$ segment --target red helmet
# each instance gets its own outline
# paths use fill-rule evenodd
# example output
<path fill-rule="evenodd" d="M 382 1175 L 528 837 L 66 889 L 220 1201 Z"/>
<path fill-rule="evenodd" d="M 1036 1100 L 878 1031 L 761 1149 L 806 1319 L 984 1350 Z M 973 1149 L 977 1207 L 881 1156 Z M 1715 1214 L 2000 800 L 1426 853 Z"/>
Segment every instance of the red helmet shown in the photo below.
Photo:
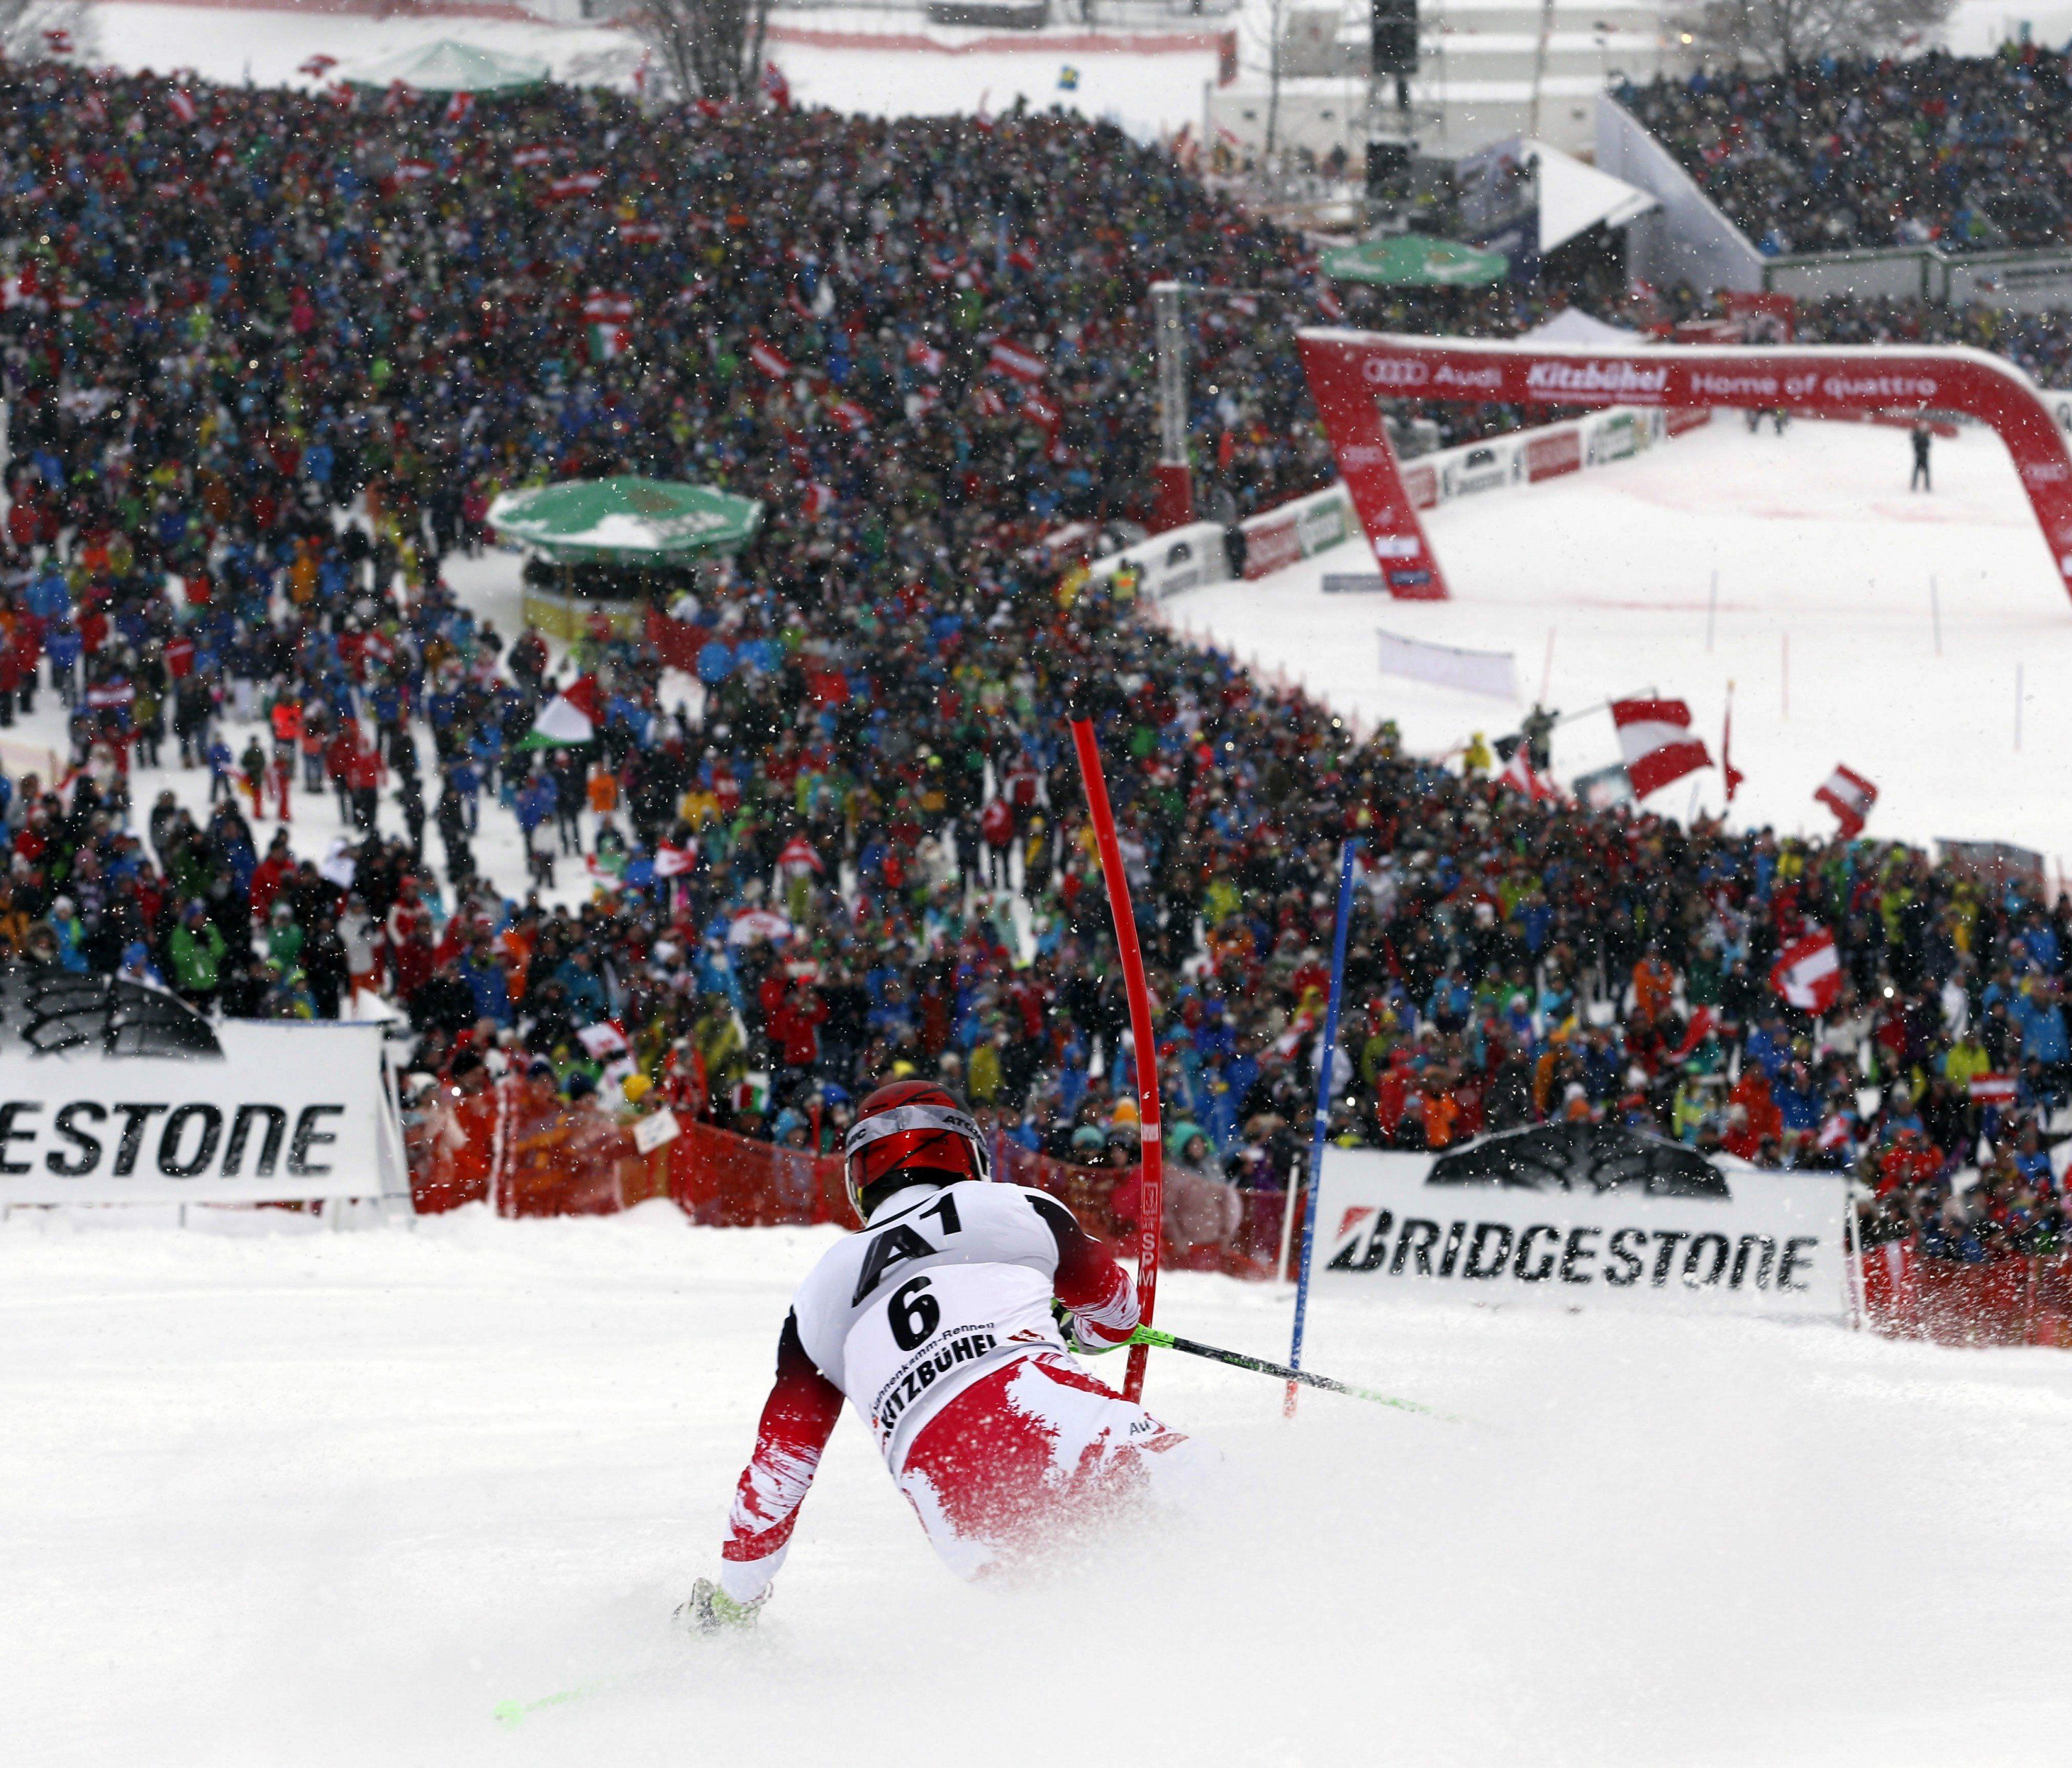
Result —
<path fill-rule="evenodd" d="M 860 1219 L 865 1216 L 863 1194 L 898 1172 L 927 1170 L 954 1178 L 988 1179 L 990 1174 L 985 1137 L 960 1103 L 944 1088 L 924 1081 L 908 1079 L 877 1088 L 863 1101 L 845 1141 L 845 1181 L 848 1194 Z"/>

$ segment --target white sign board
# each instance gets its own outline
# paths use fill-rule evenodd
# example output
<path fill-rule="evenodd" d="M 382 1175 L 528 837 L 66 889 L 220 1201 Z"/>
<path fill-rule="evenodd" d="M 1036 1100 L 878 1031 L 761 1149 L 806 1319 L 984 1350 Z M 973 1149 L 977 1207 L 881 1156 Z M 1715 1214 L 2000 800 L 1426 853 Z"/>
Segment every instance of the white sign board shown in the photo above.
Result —
<path fill-rule="evenodd" d="M 1660 1197 L 1632 1190 L 1542 1190 L 1494 1185 L 1426 1184 L 1432 1156 L 1331 1149 L 1324 1161 L 1313 1277 L 1330 1285 L 1474 1301 L 1836 1318 L 1848 1313 L 1844 1237 L 1847 1186 L 1836 1175 L 1773 1173 L 1720 1163 L 1731 1195 Z"/>
<path fill-rule="evenodd" d="M 677 1138 L 680 1133 L 680 1127 L 674 1111 L 663 1108 L 636 1120 L 632 1127 L 632 1138 L 637 1151 L 643 1156 L 651 1154 Z"/>
<path fill-rule="evenodd" d="M 1381 672 L 1500 699 L 1517 698 L 1513 653 L 1475 651 L 1429 643 L 1384 631 L 1378 631 Z"/>
<path fill-rule="evenodd" d="M 0 1055 L 0 1205 L 124 1203 L 244 1203 L 395 1195 L 403 1183 L 383 1075 L 381 1027 L 374 1025 L 228 1022 L 212 1027 L 221 1055 L 113 1056 L 94 1051 L 38 1054 L 12 1043 Z"/>

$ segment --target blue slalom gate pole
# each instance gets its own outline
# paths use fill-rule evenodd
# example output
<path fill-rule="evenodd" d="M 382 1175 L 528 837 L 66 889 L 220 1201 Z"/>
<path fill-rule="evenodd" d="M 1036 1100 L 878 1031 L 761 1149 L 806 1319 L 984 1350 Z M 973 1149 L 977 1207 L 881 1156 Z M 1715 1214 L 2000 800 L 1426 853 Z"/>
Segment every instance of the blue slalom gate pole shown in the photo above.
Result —
<path fill-rule="evenodd" d="M 1318 1098 L 1304 1203 L 1305 1214 L 1289 1367 L 1300 1371 L 1316 1231 L 1317 1207 L 1330 1116 L 1334 1068 L 1359 841 L 1348 839 L 1343 845 L 1330 990 L 1327 1001 L 1324 1046 L 1319 1066 Z M 1299 1384 L 1292 1379 L 1287 1383 L 1284 1402 L 1284 1416 L 1294 1416 Z"/>

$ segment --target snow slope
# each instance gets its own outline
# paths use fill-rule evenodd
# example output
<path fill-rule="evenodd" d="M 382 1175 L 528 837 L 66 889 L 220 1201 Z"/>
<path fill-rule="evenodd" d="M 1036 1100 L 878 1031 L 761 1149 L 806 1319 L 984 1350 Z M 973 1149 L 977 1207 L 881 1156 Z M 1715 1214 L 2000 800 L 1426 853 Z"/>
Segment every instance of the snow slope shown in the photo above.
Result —
<path fill-rule="evenodd" d="M 2072 1621 L 2072 1555 L 2050 1497 L 2072 1451 L 2072 1359 L 2049 1351 L 1959 1354 L 1806 1328 L 1326 1300 L 1312 1313 L 1312 1365 L 1457 1408 L 1498 1428 L 1465 1428 L 1313 1395 L 1289 1427 L 1272 1381 L 1176 1358 L 1154 1363 L 1149 1397 L 1168 1421 L 1219 1443 L 1231 1469 L 1222 1501 L 1054 1584 L 1016 1593 L 964 1588 L 937 1565 L 852 1419 L 839 1428 L 762 1634 L 745 1649 L 695 1648 L 665 1629 L 692 1577 L 709 1568 L 789 1293 L 831 1231 L 695 1231 L 661 1205 L 618 1219 L 499 1223 L 477 1213 L 365 1233 L 79 1226 L 27 1211 L 0 1229 L 0 1623 L 10 1762 L 58 1765 L 715 1762 L 1275 1764 L 1977 1764 L 2059 1761 L 2072 1700 L 2049 1665 Z M 1270 1354 L 1286 1343 L 1288 1293 L 1180 1275 L 1161 1297 L 1174 1329 Z M 601 1682 L 602 1691 L 501 1729 L 491 1708 Z"/>
<path fill-rule="evenodd" d="M 1025 50 L 966 48 L 999 37 L 999 33 L 928 30 L 947 46 L 935 51 L 791 41 L 790 32 L 853 34 L 903 23 L 911 32 L 919 20 L 832 7 L 779 16 L 769 56 L 785 72 L 797 103 L 879 116 L 1000 112 L 1022 98 L 1035 110 L 1058 105 L 1092 118 L 1112 120 L 1144 139 L 1202 122 L 1204 84 L 1217 76 L 1214 49 L 1143 54 L 1099 52 L 1033 39 Z M 159 4 L 152 0 L 98 0 L 85 7 L 80 60 L 134 70 L 187 68 L 214 81 L 315 86 L 298 68 L 318 54 L 339 58 L 338 77 L 401 51 L 446 38 L 549 62 L 557 78 L 578 84 L 630 87 L 643 47 L 632 31 L 602 25 L 556 26 L 541 21 L 403 11 L 390 15 L 239 6 Z M 1067 67 L 1075 72 L 1075 86 L 1061 84 Z"/>
<path fill-rule="evenodd" d="M 1810 422 L 1750 438 L 1738 417 L 1723 413 L 1710 427 L 1608 468 L 1444 505 L 1423 518 L 1455 598 L 1441 604 L 1321 593 L 1323 574 L 1374 570 L 1356 541 L 1264 579 L 1191 590 L 1163 604 L 1171 623 L 1298 679 L 1367 722 L 1394 717 L 1410 748 L 1430 752 L 1511 730 L 1548 679 L 1548 705 L 1572 710 L 1650 687 L 1686 700 L 1716 759 L 1729 682 L 1735 683 L 1733 759 L 1749 778 L 1731 809 L 1733 822 L 1825 833 L 1832 820 L 1809 796 L 1838 761 L 1870 777 L 1882 791 L 1868 833 L 1891 838 L 1999 838 L 2072 857 L 2072 801 L 2061 787 L 2072 764 L 2072 615 L 2010 461 L 1996 439 L 1974 431 L 1934 446 L 1933 495 L 1907 492 L 1908 437 L 1895 429 Z M 1513 652 L 1521 700 L 1515 705 L 1380 676 L 1376 629 L 1447 645 Z M 1618 758 L 1609 716 L 1598 712 L 1559 730 L 1553 756 L 1560 779 Z M 1688 783 L 1659 792 L 1649 806 L 1683 818 L 1693 802 Z M 1697 775 L 1699 809 L 1722 808 L 1720 775 Z M 1930 579 L 1941 605 L 1938 656 Z M 2017 672 L 2025 696 L 2016 746 Z"/>

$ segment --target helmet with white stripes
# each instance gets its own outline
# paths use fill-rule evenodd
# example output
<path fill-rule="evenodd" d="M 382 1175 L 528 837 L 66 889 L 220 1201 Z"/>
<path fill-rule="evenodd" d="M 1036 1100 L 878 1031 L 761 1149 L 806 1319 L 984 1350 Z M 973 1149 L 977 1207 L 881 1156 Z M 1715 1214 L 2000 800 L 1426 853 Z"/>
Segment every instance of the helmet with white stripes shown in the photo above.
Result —
<path fill-rule="evenodd" d="M 844 1143 L 845 1189 L 859 1218 L 867 1219 L 870 1207 L 885 1194 L 887 1181 L 912 1182 L 929 1175 L 943 1182 L 990 1178 L 985 1137 L 958 1100 L 945 1088 L 928 1082 L 909 1079 L 881 1086 L 864 1099 Z"/>

